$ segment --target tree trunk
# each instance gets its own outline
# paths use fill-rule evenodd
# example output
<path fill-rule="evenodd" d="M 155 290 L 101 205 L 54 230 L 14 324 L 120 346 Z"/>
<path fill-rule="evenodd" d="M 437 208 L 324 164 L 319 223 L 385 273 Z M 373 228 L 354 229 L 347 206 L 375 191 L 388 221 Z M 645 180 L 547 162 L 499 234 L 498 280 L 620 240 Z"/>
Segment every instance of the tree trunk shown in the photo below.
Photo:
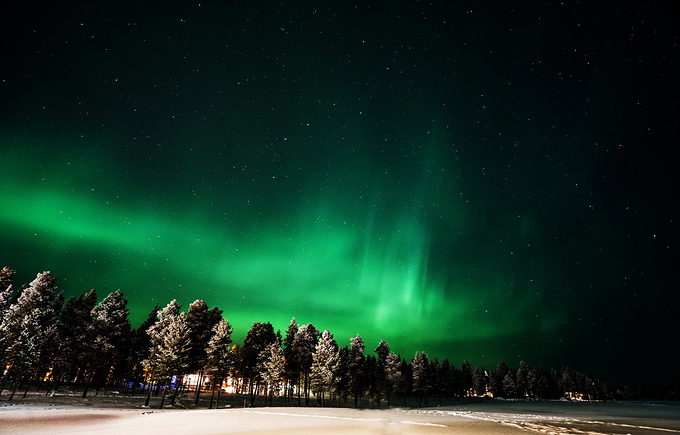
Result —
<path fill-rule="evenodd" d="M 154 378 L 153 374 L 151 374 L 148 381 L 147 388 L 148 390 L 146 400 L 144 406 L 149 406 L 150 399 L 152 392 L 154 380 Z"/>
<path fill-rule="evenodd" d="M 174 407 L 177 395 L 178 395 L 178 392 L 183 384 L 183 376 L 179 377 L 178 378 L 178 384 L 175 389 L 171 402 L 171 406 L 173 406 Z"/>
<path fill-rule="evenodd" d="M 211 396 L 209 405 L 209 409 L 212 409 L 213 402 L 214 398 L 216 383 L 217 385 L 217 380 L 215 376 L 213 378 L 213 383 L 211 391 Z"/>
<path fill-rule="evenodd" d="M 94 372 L 94 371 L 88 375 L 86 379 L 85 387 L 82 396 L 82 398 L 86 398 L 87 396 L 88 390 L 90 386 L 90 384 L 95 373 Z"/>
<path fill-rule="evenodd" d="M 307 407 L 309 407 L 309 375 L 307 371 L 305 371 L 304 383 L 305 397 L 305 402 Z"/>
<path fill-rule="evenodd" d="M 221 392 L 221 386 L 218 390 L 217 396 L 215 409 L 218 409 L 219 407 L 219 403 Z"/>
<path fill-rule="evenodd" d="M 300 378 L 298 381 L 298 407 L 301 407 L 301 395 L 300 384 L 302 379 Z"/>
<path fill-rule="evenodd" d="M 203 374 L 204 370 L 202 367 L 199 373 L 199 377 L 196 388 L 196 392 L 195 405 L 198 405 L 200 392 L 202 384 L 203 378 Z"/>
<path fill-rule="evenodd" d="M 27 386 L 23 394 L 23 398 L 26 398 L 27 396 L 27 394 L 30 388 L 31 382 L 32 377 L 29 377 L 27 384 Z"/>
<path fill-rule="evenodd" d="M 104 394 L 106 394 L 107 389 L 106 386 L 108 385 L 106 381 L 108 380 L 108 376 L 110 372 L 106 372 L 102 370 L 102 373 L 97 381 L 96 380 L 95 387 L 95 396 L 98 396 L 99 391 L 103 384 L 104 386 L 105 384 L 105 390 Z"/>
<path fill-rule="evenodd" d="M 162 395 L 159 409 L 163 409 L 164 401 L 166 396 L 168 384 L 168 380 L 166 380 L 163 389 L 163 393 Z"/>
<path fill-rule="evenodd" d="M 20 380 L 17 384 L 17 381 L 14 381 L 14 383 L 11 395 L 10 396 L 8 399 L 8 401 L 10 401 L 12 400 L 17 389 L 20 385 L 18 385 L 22 382 Z M 24 379 L 22 378 L 21 378 L 22 380 Z"/>
<path fill-rule="evenodd" d="M 9 370 L 5 375 L 2 380 L 2 382 L 0 385 L 0 395 L 1 395 L 4 389 L 6 382 L 7 379 L 9 374 Z M 11 371 L 11 368 L 10 369 Z"/>
<path fill-rule="evenodd" d="M 7 379 L 8 379 L 12 369 L 12 366 L 10 366 L 9 370 L 5 373 L 2 379 L 2 383 L 0 385 L 0 396 L 5 387 Z"/>

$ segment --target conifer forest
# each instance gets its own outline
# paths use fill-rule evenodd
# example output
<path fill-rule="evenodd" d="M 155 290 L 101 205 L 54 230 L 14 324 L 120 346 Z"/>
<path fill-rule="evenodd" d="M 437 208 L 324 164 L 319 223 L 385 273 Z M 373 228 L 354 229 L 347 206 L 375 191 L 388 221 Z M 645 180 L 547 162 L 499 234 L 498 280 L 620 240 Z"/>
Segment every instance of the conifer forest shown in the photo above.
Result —
<path fill-rule="evenodd" d="M 197 401 L 210 397 L 210 408 L 225 394 L 241 394 L 250 406 L 267 406 L 275 399 L 290 406 L 329 406 L 378 407 L 406 405 L 430 406 L 460 398 L 498 398 L 522 400 L 565 399 L 576 400 L 607 400 L 621 393 L 608 388 L 605 383 L 569 368 L 553 369 L 531 366 L 521 360 L 515 368 L 500 360 L 496 367 L 479 367 L 466 360 L 459 365 L 421 351 L 407 357 L 392 352 L 387 342 L 365 343 L 361 336 L 336 338 L 329 330 L 321 330 L 311 323 L 299 324 L 294 317 L 285 332 L 275 331 L 270 323 L 253 323 L 243 343 L 233 343 L 231 337 L 233 330 L 222 310 L 196 299 L 185 311 L 175 299 L 164 306 L 151 307 L 147 319 L 136 329 L 131 327 L 126 299 L 120 289 L 100 298 L 95 290 L 66 300 L 56 285 L 57 278 L 50 272 L 39 273 L 32 282 L 16 289 L 12 280 L 14 271 L 5 266 L 0 273 L 0 363 L 3 368 L 0 388 L 12 401 L 30 391 L 68 391 L 82 393 L 83 398 L 114 388 L 126 395 L 146 395 L 147 406 L 152 396 L 160 399 L 160 407 L 173 405 L 179 395 Z M 182 384 L 189 374 L 194 374 L 195 385 Z"/>

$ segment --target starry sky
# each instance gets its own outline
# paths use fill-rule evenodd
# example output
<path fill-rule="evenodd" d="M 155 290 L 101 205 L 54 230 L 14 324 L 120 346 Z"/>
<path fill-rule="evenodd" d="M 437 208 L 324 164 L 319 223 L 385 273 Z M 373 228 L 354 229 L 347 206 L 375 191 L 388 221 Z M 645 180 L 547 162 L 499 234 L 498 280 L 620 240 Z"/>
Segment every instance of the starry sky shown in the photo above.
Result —
<path fill-rule="evenodd" d="M 653 380 L 673 366 L 667 349 L 678 341 L 678 325 L 670 322 L 680 306 L 677 292 L 678 126 L 678 16 L 668 2 L 608 7 L 573 1 L 512 2 L 258 2 L 74 2 L 65 6 L 27 1 L 1 5 L 0 116 L 0 263 L 14 268 L 18 285 L 50 269 L 67 297 L 96 288 L 100 298 L 120 287 L 129 302 L 133 326 L 139 325 L 157 301 L 162 307 L 175 297 L 186 309 L 197 297 L 223 310 L 241 341 L 254 321 L 268 322 L 284 332 L 291 318 L 332 331 L 341 346 L 360 333 L 371 350 L 383 339 L 408 361 L 416 351 L 492 369 L 499 359 L 558 368 L 568 366 L 609 382 Z"/>

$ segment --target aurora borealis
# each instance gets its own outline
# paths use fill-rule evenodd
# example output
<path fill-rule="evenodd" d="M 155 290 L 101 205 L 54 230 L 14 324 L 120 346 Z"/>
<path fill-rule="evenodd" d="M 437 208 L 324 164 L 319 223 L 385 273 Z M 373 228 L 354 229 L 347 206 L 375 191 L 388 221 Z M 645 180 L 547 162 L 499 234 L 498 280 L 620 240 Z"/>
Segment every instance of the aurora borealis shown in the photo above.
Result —
<path fill-rule="evenodd" d="M 132 324 L 137 327 L 157 301 L 162 307 L 175 297 L 186 308 L 197 297 L 223 310 L 241 341 L 253 321 L 268 321 L 284 332 L 291 318 L 332 331 L 341 346 L 360 333 L 371 350 L 384 338 L 405 359 L 422 350 L 433 356 L 491 368 L 500 360 L 589 371 L 595 377 L 634 380 L 643 364 L 671 367 L 663 349 L 677 339 L 677 327 L 667 324 L 679 307 L 673 271 L 677 232 L 677 98 L 676 85 L 678 37 L 673 14 L 662 5 L 613 10 L 570 2 L 539 2 L 525 6 L 403 2 L 398 5 L 304 2 L 258 5 L 246 3 L 78 4 L 63 10 L 59 6 L 3 5 L 3 51 L 0 76 L 0 265 L 16 269 L 17 286 L 50 269 L 67 296 L 96 288 L 100 298 L 119 287 L 129 301 Z"/>

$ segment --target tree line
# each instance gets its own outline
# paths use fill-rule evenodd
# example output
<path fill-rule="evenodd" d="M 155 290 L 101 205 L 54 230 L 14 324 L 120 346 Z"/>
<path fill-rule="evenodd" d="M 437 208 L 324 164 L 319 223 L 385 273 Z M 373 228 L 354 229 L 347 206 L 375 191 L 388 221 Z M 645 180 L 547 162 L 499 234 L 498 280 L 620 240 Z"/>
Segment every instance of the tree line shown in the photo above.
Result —
<path fill-rule="evenodd" d="M 184 313 L 175 299 L 162 309 L 157 303 L 139 328 L 132 329 L 128 317 L 127 301 L 120 290 L 113 291 L 98 303 L 96 290 L 64 300 L 63 293 L 57 289 L 55 276 L 49 272 L 39 273 L 34 280 L 15 291 L 12 282 L 14 272 L 5 266 L 0 272 L 0 366 L 3 370 L 0 391 L 10 390 L 9 401 L 19 391 L 26 395 L 31 384 L 48 393 L 62 387 L 82 388 L 82 397 L 110 386 L 124 387 L 124 394 L 135 394 L 140 387 L 146 395 L 146 406 L 153 394 L 161 395 L 161 409 L 166 400 L 174 405 L 184 374 L 199 373 L 194 393 L 196 404 L 202 391 L 210 393 L 210 407 L 218 403 L 224 381 L 229 379 L 235 391 L 248 397 L 253 407 L 259 399 L 267 406 L 277 396 L 292 405 L 379 406 L 393 402 L 403 405 L 416 400 L 419 406 L 464 397 L 487 397 L 528 400 L 555 399 L 563 397 L 591 400 L 609 399 L 613 395 L 602 382 L 567 368 L 559 370 L 530 367 L 522 360 L 514 371 L 503 360 L 492 370 L 472 366 L 466 359 L 458 369 L 447 360 L 432 359 L 424 352 L 417 352 L 409 362 L 392 352 L 385 341 L 381 341 L 370 355 L 360 334 L 349 339 L 349 346 L 340 346 L 328 330 L 320 331 L 310 323 L 299 325 L 294 317 L 283 335 L 269 323 L 254 323 L 240 346 L 231 341 L 232 327 L 217 307 L 210 308 L 202 299 L 194 301 Z M 207 385 L 201 385 L 204 378 L 209 380 Z"/>

